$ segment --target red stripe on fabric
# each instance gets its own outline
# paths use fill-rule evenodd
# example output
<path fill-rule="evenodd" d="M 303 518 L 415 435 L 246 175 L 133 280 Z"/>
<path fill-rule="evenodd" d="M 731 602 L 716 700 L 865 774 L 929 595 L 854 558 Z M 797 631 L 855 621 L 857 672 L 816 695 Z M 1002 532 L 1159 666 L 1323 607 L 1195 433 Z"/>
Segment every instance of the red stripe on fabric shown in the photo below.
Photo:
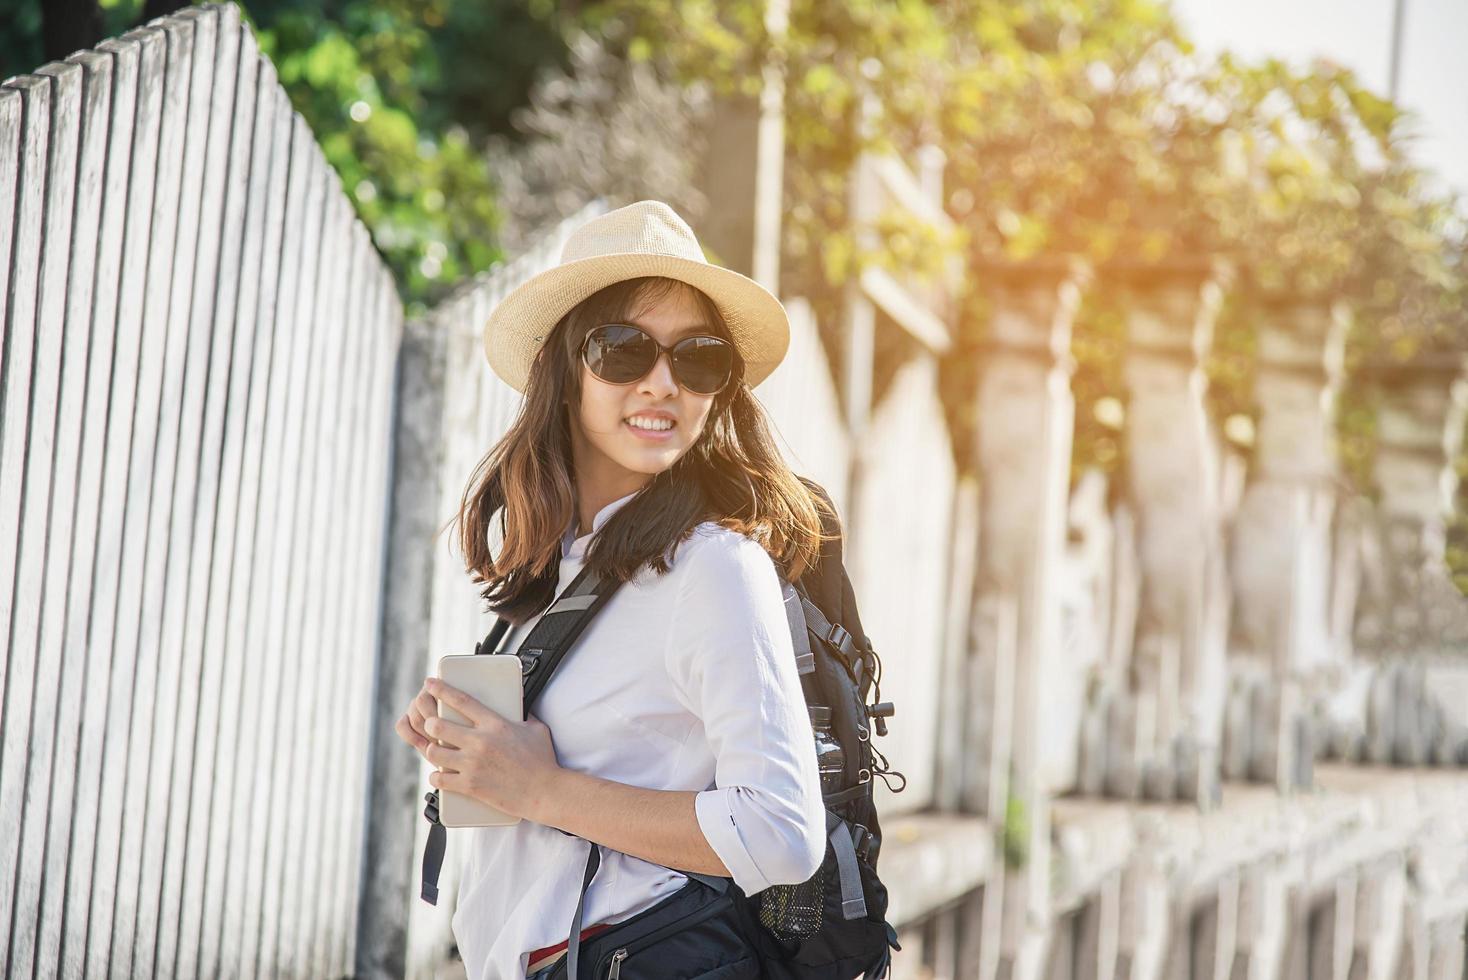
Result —
<path fill-rule="evenodd" d="M 527 962 L 531 964 L 544 956 L 551 955 L 568 948 L 569 939 L 552 946 L 536 950 L 531 953 Z M 583 941 L 590 936 L 609 928 L 611 924 L 599 923 L 583 929 L 580 935 Z"/>

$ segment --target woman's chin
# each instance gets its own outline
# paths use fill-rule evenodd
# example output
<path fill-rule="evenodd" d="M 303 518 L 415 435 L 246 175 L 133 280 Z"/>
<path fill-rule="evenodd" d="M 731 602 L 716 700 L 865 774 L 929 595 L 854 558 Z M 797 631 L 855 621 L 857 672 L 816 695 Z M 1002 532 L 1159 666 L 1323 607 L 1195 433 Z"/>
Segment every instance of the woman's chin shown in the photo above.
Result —
<path fill-rule="evenodd" d="M 666 446 L 668 447 L 648 447 L 628 454 L 619 461 L 626 469 L 651 476 L 663 471 L 673 465 L 682 453 L 684 447 Z"/>

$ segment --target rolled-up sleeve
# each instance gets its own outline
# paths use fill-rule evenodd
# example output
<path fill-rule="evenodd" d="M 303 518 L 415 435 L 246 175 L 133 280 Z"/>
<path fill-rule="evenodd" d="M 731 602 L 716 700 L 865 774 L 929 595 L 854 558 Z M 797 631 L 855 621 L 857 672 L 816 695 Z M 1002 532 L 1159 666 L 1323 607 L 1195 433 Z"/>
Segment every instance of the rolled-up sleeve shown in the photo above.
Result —
<path fill-rule="evenodd" d="M 675 692 L 686 708 L 701 719 L 715 762 L 714 788 L 696 794 L 695 813 L 707 841 L 745 894 L 753 894 L 775 884 L 804 882 L 817 872 L 825 853 L 825 819 L 809 719 L 795 663 L 779 580 L 772 560 L 757 541 L 722 529 L 686 543 L 686 563 L 665 657 Z"/>

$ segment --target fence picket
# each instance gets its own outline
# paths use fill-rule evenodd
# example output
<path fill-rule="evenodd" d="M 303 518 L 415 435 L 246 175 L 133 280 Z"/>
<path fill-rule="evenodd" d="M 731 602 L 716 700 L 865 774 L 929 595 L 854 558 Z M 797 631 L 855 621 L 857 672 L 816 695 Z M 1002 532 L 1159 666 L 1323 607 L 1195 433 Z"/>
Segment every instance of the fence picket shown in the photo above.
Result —
<path fill-rule="evenodd" d="M 164 848 L 156 936 L 157 974 L 177 976 L 185 869 L 204 855 L 193 850 L 197 839 L 194 823 L 208 818 L 194 806 L 200 781 L 194 781 L 196 758 L 212 755 L 214 688 L 204 682 L 204 627 L 218 497 L 218 461 L 226 386 L 216 382 L 228 372 L 232 313 L 221 302 L 238 270 L 224 264 L 225 242 L 238 236 L 239 214 L 224 211 L 230 146 L 237 120 L 233 113 L 239 49 L 238 9 L 192 11 L 202 29 L 213 28 L 212 82 L 205 101 L 199 85 L 190 112 L 205 111 L 207 124 L 190 122 L 196 133 L 208 133 L 197 163 L 203 174 L 188 316 L 189 333 L 184 406 L 181 410 L 180 463 L 171 540 L 180 545 L 181 565 L 174 570 L 174 550 L 170 551 L 170 641 L 181 646 L 167 811 L 151 824 Z M 166 745 L 159 752 L 167 759 Z"/>
<path fill-rule="evenodd" d="M 151 226 L 152 169 L 156 160 L 164 40 L 156 31 L 138 31 L 98 46 L 113 62 L 113 113 L 108 142 L 108 177 L 93 316 L 100 344 L 110 344 L 109 356 L 92 375 L 109 381 L 94 421 L 103 426 L 95 536 L 86 552 L 92 597 L 87 645 L 88 681 L 83 719 L 82 767 L 78 777 L 78 805 L 68 873 L 64 973 L 106 974 L 117 865 L 133 674 L 132 660 L 118 653 L 115 632 L 122 590 L 120 561 L 126 532 L 127 480 L 141 338 L 142 295 Z"/>
<path fill-rule="evenodd" d="M 111 336 L 93 327 L 103 267 L 111 270 L 115 289 L 116 255 L 107 256 L 105 228 L 116 230 L 121 207 L 107 208 L 115 220 L 104 222 L 113 73 L 111 56 L 88 50 L 67 60 L 82 70 L 81 116 L 71 273 L 68 278 L 64 398 L 61 413 L 62 440 L 76 440 L 75 450 L 68 445 L 68 462 L 58 461 L 53 518 L 58 524 L 57 547 L 67 549 L 50 560 L 66 579 L 64 617 L 58 642 L 62 667 L 57 702 L 54 755 L 51 764 L 50 811 L 47 823 L 36 956 L 37 976 L 75 976 L 82 938 L 64 919 L 71 901 L 66 874 L 75 849 L 77 815 L 89 812 L 85 802 L 90 798 L 82 735 L 94 674 L 88 655 L 87 639 L 90 560 L 81 560 L 94 547 L 100 491 L 101 453 L 104 444 L 108 377 L 97 369 L 110 366 Z"/>
<path fill-rule="evenodd" d="M 273 425 L 280 411 L 270 412 L 284 368 L 286 335 L 276 314 L 290 205 L 293 124 L 291 109 L 268 60 L 260 59 L 255 148 L 252 155 L 251 212 L 245 245 L 247 288 L 236 323 L 250 343 L 251 363 L 243 420 L 237 525 L 235 533 L 225 663 L 239 671 L 238 725 L 224 730 L 235 744 L 231 768 L 230 787 L 223 799 L 229 820 L 211 829 L 211 867 L 206 883 L 209 895 L 223 895 L 215 901 L 206 901 L 201 944 L 201 967 L 246 974 L 245 961 L 256 949 L 253 935 L 246 937 L 245 918 L 252 900 L 265 780 L 269 778 L 268 760 L 263 762 L 262 693 L 267 664 L 260 635 L 266 613 L 268 548 L 276 475 L 271 459 Z"/>
<path fill-rule="evenodd" d="M 173 19 L 160 22 L 167 53 L 161 71 L 162 102 L 142 322 L 143 331 L 131 460 L 128 473 L 128 532 L 124 542 L 122 587 L 126 590 L 120 607 L 119 652 L 134 663 L 120 848 L 111 926 L 111 970 L 131 975 L 138 966 L 134 956 L 138 927 L 153 921 L 145 891 L 144 850 L 150 837 L 149 798 L 154 790 L 155 728 L 169 682 L 164 646 L 165 584 L 173 470 L 176 462 L 177 396 L 173 379 L 182 372 L 183 328 L 171 321 L 174 305 L 174 281 L 179 252 L 195 30 L 192 22 Z M 183 225 L 183 246 L 193 248 L 188 226 Z"/>
<path fill-rule="evenodd" d="M 32 700 L 38 656 L 37 648 L 40 548 L 44 546 L 44 526 L 36 526 L 36 500 L 40 498 L 44 522 L 44 498 L 33 491 L 29 502 L 24 491 L 32 481 L 31 471 L 50 462 L 30 455 L 30 445 L 37 409 L 31 407 L 33 393 L 47 386 L 34 364 L 44 344 L 38 336 L 51 109 L 51 81 L 45 77 L 27 76 L 5 83 L 22 96 L 22 130 L 14 253 L 6 327 L 7 366 L 0 422 L 0 540 L 16 542 L 13 561 L 0 562 L 0 636 L 6 637 L 8 649 L 0 705 L 5 724 L 0 750 L 0 827 L 20 828 L 25 804 L 25 769 L 33 719 Z M 0 919 L 7 929 L 6 960 L 10 959 L 10 933 L 18 909 L 14 899 L 19 861 L 20 833 L 5 833 L 0 841 Z M 44 399 L 39 407 L 43 428 L 51 424 Z"/>
<path fill-rule="evenodd" d="M 306 367 L 305 332 L 299 329 L 294 315 L 304 236 L 309 222 L 310 150 L 304 125 L 293 115 L 285 117 L 290 130 L 289 170 L 280 261 L 280 283 L 273 311 L 275 336 L 273 353 L 279 366 L 272 365 L 262 464 L 263 493 L 260 523 L 264 545 L 257 553 L 257 564 L 262 580 L 277 584 L 261 595 L 261 608 L 247 648 L 257 652 L 262 682 L 259 716 L 252 735 L 258 743 L 251 800 L 244 914 L 239 920 L 243 974 L 253 975 L 275 956 L 267 932 L 270 880 L 268 868 L 272 822 L 272 807 L 281 805 L 275 788 L 281 725 L 290 719 L 281 712 L 285 587 L 288 571 L 290 522 L 288 507 L 293 501 L 295 460 L 289 454 L 291 420 L 299 412 L 298 375 Z"/>
<path fill-rule="evenodd" d="M 21 823 L 17 885 L 22 893 L 38 894 L 42 887 L 46 815 L 50 812 L 57 697 L 61 681 L 61 658 L 54 654 L 63 626 L 66 601 L 66 565 L 48 558 L 55 550 L 64 552 L 71 514 L 57 515 L 51 501 L 57 465 L 74 470 L 76 451 L 72 432 L 60 431 L 63 380 L 62 375 L 65 317 L 80 131 L 81 69 L 75 65 L 53 65 L 37 75 L 46 81 L 50 128 L 40 270 L 19 561 L 15 599 L 17 613 L 10 637 L 11 657 L 34 658 L 29 691 L 17 674 L 6 692 L 8 707 L 29 700 L 30 730 L 21 770 L 9 774 L 25 786 L 23 807 L 30 817 Z M 10 937 L 10 971 L 27 974 L 33 970 L 39 908 L 32 904 L 15 908 Z M 62 486 L 62 503 L 70 499 L 70 486 Z"/>

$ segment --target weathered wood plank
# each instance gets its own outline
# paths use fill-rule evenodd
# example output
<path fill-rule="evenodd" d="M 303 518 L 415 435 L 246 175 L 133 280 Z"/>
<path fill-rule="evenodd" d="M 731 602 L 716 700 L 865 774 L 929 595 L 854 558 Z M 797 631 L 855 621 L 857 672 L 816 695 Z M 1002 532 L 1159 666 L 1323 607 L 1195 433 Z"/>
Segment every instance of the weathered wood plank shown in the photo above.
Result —
<path fill-rule="evenodd" d="M 402 325 L 400 304 L 391 276 L 379 261 L 367 230 L 358 224 L 356 231 L 362 266 L 356 289 L 362 300 L 354 331 L 361 331 L 353 369 L 356 392 L 352 422 L 352 457 L 347 477 L 349 522 L 368 530 L 353 541 L 352 567 L 373 570 L 353 589 L 343 613 L 342 635 L 354 665 L 353 684 L 345 696 L 344 736 L 355 751 L 341 754 L 342 782 L 337 794 L 351 817 L 344 823 L 334 890 L 341 900 L 360 903 L 365 882 L 362 862 L 368 850 L 368 830 L 372 794 L 373 754 L 373 725 L 377 716 L 374 707 L 383 595 L 380 584 L 385 561 L 392 439 L 394 387 Z M 359 915 L 360 904 L 351 909 L 343 930 L 333 937 L 333 975 L 360 972 L 358 939 L 370 915 Z"/>
<path fill-rule="evenodd" d="M 133 974 L 155 975 L 157 950 L 163 940 L 159 912 L 174 826 L 172 818 L 174 792 L 180 792 L 174 738 L 180 719 L 188 577 L 195 512 L 203 390 L 207 365 L 209 322 L 194 315 L 196 288 L 212 294 L 212 281 L 200 281 L 199 259 L 213 251 L 205 236 L 218 236 L 218 217 L 201 221 L 205 157 L 211 133 L 210 104 L 216 68 L 217 12 L 196 7 L 160 22 L 169 35 L 191 33 L 187 96 L 179 149 L 178 213 L 167 302 L 167 338 L 158 420 L 160 431 L 154 459 L 155 493 L 149 515 L 150 543 L 146 573 L 145 631 L 158 635 L 153 712 L 141 852 L 142 860 L 134 920 Z"/>
<path fill-rule="evenodd" d="M 217 379 L 227 377 L 233 310 L 218 308 L 225 291 L 232 291 L 237 269 L 222 267 L 221 258 L 226 239 L 238 240 L 240 214 L 225 211 L 229 159 L 236 121 L 234 110 L 239 47 L 239 12 L 233 6 L 196 8 L 179 15 L 197 18 L 195 89 L 190 108 L 190 166 L 197 169 L 199 192 L 188 310 L 188 349 L 179 422 L 179 467 L 170 550 L 167 592 L 174 598 L 166 624 L 169 654 L 179 662 L 173 737 L 159 744 L 159 756 L 170 761 L 166 808 L 152 822 L 159 830 L 161 878 L 158 905 L 154 973 L 165 976 L 179 975 L 181 906 L 185 869 L 203 856 L 190 846 L 203 838 L 191 825 L 206 816 L 193 810 L 198 787 L 214 776 L 211 760 L 215 713 L 203 690 L 204 628 L 218 496 L 217 480 L 226 386 Z M 206 50 L 212 50 L 209 86 L 199 82 Z M 205 762 L 201 777 L 195 777 L 197 756 Z"/>
<path fill-rule="evenodd" d="M 8 343 L 3 339 L 8 337 L 8 321 L 7 313 L 9 286 L 12 273 L 11 264 L 16 202 L 18 197 L 22 130 L 22 96 L 19 90 L 12 88 L 0 88 L 0 378 L 5 377 Z M 5 665 L 0 662 L 0 692 L 4 688 Z"/>
<path fill-rule="evenodd" d="M 167 55 L 162 74 L 163 101 L 143 312 L 143 340 L 137 382 L 133 451 L 128 476 L 128 532 L 124 543 L 117 653 L 133 662 L 135 673 L 127 751 L 124 803 L 121 812 L 122 835 L 112 927 L 111 959 L 114 971 L 130 974 L 138 967 L 133 957 L 140 916 L 150 916 L 143 897 L 145 836 L 149 834 L 148 809 L 157 715 L 172 705 L 159 704 L 160 669 L 167 663 L 162 655 L 164 587 L 177 425 L 163 422 L 175 418 L 176 402 L 169 375 L 179 371 L 183 326 L 174 327 L 172 299 L 176 257 L 180 250 L 180 216 L 195 29 L 190 21 L 163 21 Z M 184 237 L 181 249 L 192 249 L 192 238 Z"/>
<path fill-rule="evenodd" d="M 108 178 L 108 148 L 111 131 L 113 64 L 111 55 L 88 50 L 67 59 L 83 71 L 72 272 L 69 277 L 66 319 L 65 400 L 61 410 L 63 436 L 78 439 L 76 464 L 65 481 L 67 506 L 58 508 L 54 519 L 72 524 L 64 537 L 68 551 L 50 559 L 69 574 L 61 650 L 65 660 L 58 697 L 50 815 L 45 846 L 44 875 L 36 958 L 38 976 L 78 976 L 85 939 L 85 916 L 64 930 L 65 913 L 72 900 L 67 887 L 68 865 L 78 851 L 90 855 L 90 849 L 73 827 L 80 814 L 95 811 L 96 756 L 85 756 L 81 742 L 86 709 L 96 691 L 105 696 L 105 684 L 97 684 L 88 653 L 88 617 L 93 589 L 89 575 L 95 546 L 112 345 L 111 330 L 97 330 L 98 288 L 108 288 L 101 277 L 109 235 L 119 240 L 127 187 L 121 184 L 119 203 L 108 210 L 109 220 L 104 222 L 105 193 L 113 188 Z M 115 291 L 116 254 L 109 258 Z"/>
<path fill-rule="evenodd" d="M 298 359 L 292 369 L 284 460 L 283 514 L 279 527 L 285 534 L 285 561 L 279 581 L 285 585 L 276 643 L 281 659 L 279 706 L 281 714 L 272 780 L 261 946 L 278 963 L 289 957 L 295 924 L 283 925 L 281 912 L 294 888 L 290 878 L 296 870 L 287 860 L 296 843 L 291 840 L 290 823 L 302 804 L 294 791 L 308 718 L 302 715 L 299 676 L 299 645 L 308 518 L 309 477 L 304 476 L 312 450 L 311 416 L 318 394 L 322 356 L 317 339 L 323 332 L 315 321 L 327 181 L 317 148 L 302 119 L 296 121 L 305 133 L 309 176 L 305 223 L 302 228 L 300 275 L 291 327 L 300 340 Z"/>
<path fill-rule="evenodd" d="M 306 843 L 307 852 L 319 855 L 319 865 L 310 880 L 320 883 L 314 901 L 307 907 L 309 948 L 302 972 L 312 976 L 340 976 L 352 973 L 349 965 L 340 960 L 339 939 L 355 919 L 355 896 L 342 894 L 337 888 L 347 856 L 351 823 L 363 819 L 361 802 L 345 798 L 346 775 L 355 749 L 365 756 L 365 745 L 349 737 L 351 706 L 346 701 L 354 687 L 350 682 L 362 668 L 363 660 L 353 644 L 353 626 L 346 618 L 359 590 L 372 587 L 370 575 L 364 575 L 355 535 L 342 534 L 343 529 L 364 526 L 354 516 L 352 503 L 357 487 L 352 474 L 363 451 L 356 434 L 361 413 L 363 380 L 358 364 L 364 347 L 362 288 L 366 266 L 363 236 L 350 206 L 344 199 L 336 239 L 344 260 L 338 297 L 340 326 L 339 365 L 331 416 L 335 429 L 331 444 L 331 463 L 325 523 L 332 529 L 334 547 L 328 559 L 335 583 L 322 610 L 319 645 L 332 653 L 319 659 L 317 710 L 329 720 L 317 746 L 316 769 L 310 781 L 315 791 L 315 804 Z"/>
<path fill-rule="evenodd" d="M 209 892 L 222 895 L 222 900 L 206 902 L 202 963 L 207 970 L 214 955 L 221 971 L 243 973 L 248 948 L 244 943 L 243 917 L 249 901 L 250 871 L 255 866 L 252 853 L 257 782 L 261 774 L 261 700 L 265 665 L 256 654 L 265 614 L 263 585 L 269 554 L 261 527 L 267 527 L 275 494 L 267 479 L 267 433 L 271 432 L 271 397 L 284 374 L 286 333 L 281 330 L 277 352 L 277 314 L 284 239 L 290 207 L 291 110 L 284 92 L 276 85 L 273 67 L 261 58 L 258 87 L 263 101 L 256 119 L 257 144 L 251 175 L 268 173 L 265 199 L 250 219 L 260 230 L 246 237 L 246 268 L 258 268 L 258 289 L 244 295 L 238 324 L 250 324 L 255 331 L 245 426 L 246 445 L 241 459 L 240 499 L 231 590 L 239 599 L 230 603 L 226 661 L 249 661 L 240 665 L 236 739 L 229 793 L 220 804 L 229 815 L 228 832 L 211 834 L 210 852 L 221 857 L 220 875 L 209 874 Z"/>
<path fill-rule="evenodd" d="M 341 671 L 337 639 L 323 635 L 321 624 L 325 606 L 340 599 L 339 585 L 329 596 L 322 592 L 327 577 L 340 581 L 342 567 L 336 555 L 328 555 L 328 538 L 341 541 L 340 528 L 325 510 L 324 495 L 338 476 L 330 466 L 332 445 L 341 429 L 334 408 L 340 373 L 343 239 L 346 203 L 337 176 L 322 160 L 323 214 L 308 307 L 303 323 L 311 324 L 313 348 L 302 434 L 301 495 L 292 594 L 297 606 L 291 618 L 290 659 L 297 707 L 294 712 L 295 736 L 291 744 L 291 763 L 282 775 L 289 804 L 284 835 L 284 874 L 278 913 L 280 965 L 287 975 L 313 975 L 307 962 L 312 938 L 307 927 L 313 920 L 309 910 L 319 900 L 320 852 L 307 844 L 310 828 L 322 818 L 320 779 L 328 727 L 338 722 L 334 712 L 321 703 L 318 669 L 325 660 Z"/>
<path fill-rule="evenodd" d="M 317 895 L 302 895 L 301 883 L 321 880 L 313 874 L 318 856 L 304 850 L 307 821 L 325 812 L 313 806 L 313 782 L 324 726 L 335 723 L 316 703 L 316 666 L 322 659 L 335 659 L 335 651 L 321 647 L 319 620 L 322 533 L 331 522 L 321 516 L 320 495 L 332 475 L 320 466 L 326 458 L 330 423 L 325 416 L 332 391 L 332 368 L 339 360 L 338 342 L 340 302 L 337 264 L 342 252 L 335 237 L 342 186 L 324 159 L 319 167 L 320 220 L 306 246 L 311 258 L 298 323 L 311 334 L 311 369 L 305 389 L 305 408 L 301 415 L 301 459 L 297 481 L 297 527 L 292 535 L 291 590 L 286 655 L 289 697 L 295 703 L 287 764 L 280 772 L 280 789 L 288 802 L 277 850 L 282 857 L 276 904 L 277 961 L 285 976 L 300 976 L 307 937 L 301 929 L 301 900 L 317 901 Z"/>
<path fill-rule="evenodd" d="M 67 651 L 64 644 L 68 564 L 72 514 L 70 503 L 78 455 L 79 413 L 85 385 L 86 330 L 67 332 L 67 309 L 82 105 L 82 70 L 78 65 L 54 64 L 38 69 L 37 75 L 50 79 L 51 119 L 41 278 L 27 467 L 26 499 L 18 584 L 38 590 L 17 588 L 16 606 L 36 610 L 38 633 L 13 634 L 10 655 L 25 655 L 32 644 L 36 661 L 20 852 L 16 914 L 11 923 L 10 969 L 15 973 L 50 972 L 55 968 L 36 958 L 41 900 L 45 890 L 46 830 L 52 818 L 63 825 L 70 814 L 55 808 L 57 784 L 68 780 L 54 771 L 58 712 Z M 28 560 L 39 563 L 27 572 Z"/>
<path fill-rule="evenodd" d="M 374 587 L 362 564 L 347 565 L 354 557 L 354 546 L 340 534 L 340 519 L 346 508 L 348 475 L 353 464 L 352 422 L 366 407 L 360 403 L 360 382 L 355 363 L 363 343 L 359 294 L 363 273 L 355 209 L 345 193 L 341 193 L 336 240 L 341 260 L 336 271 L 338 334 L 332 390 L 333 431 L 324 523 L 337 528 L 322 568 L 353 569 L 345 588 L 323 584 L 330 598 L 322 597 L 321 646 L 332 651 L 330 674 L 325 663 L 317 663 L 317 711 L 332 719 L 317 741 L 318 765 L 312 778 L 313 804 L 332 822 L 312 827 L 306 846 L 317 855 L 313 881 L 332 882 L 344 858 L 343 849 L 348 845 L 350 823 L 363 819 L 363 805 L 343 799 L 340 782 L 345 759 L 366 755 L 366 742 L 346 739 L 347 720 L 341 703 L 344 691 L 333 683 L 331 677 L 354 678 L 362 668 L 363 657 L 341 630 L 341 622 L 351 602 L 350 592 Z M 319 899 L 306 922 L 303 971 L 309 974 L 338 976 L 351 973 L 350 968 L 335 961 L 334 939 L 353 925 L 357 909 L 345 907 L 342 894 Z"/>
<path fill-rule="evenodd" d="M 239 972 L 250 976 L 267 969 L 275 951 L 262 942 L 262 907 L 266 905 L 266 868 L 272 786 L 281 726 L 293 721 L 280 708 L 282 656 L 280 638 L 284 628 L 284 588 L 290 527 L 283 505 L 289 501 L 295 461 L 286 456 L 287 424 L 299 407 L 290 397 L 292 378 L 304 365 L 303 333 L 294 319 L 296 291 L 300 276 L 302 232 L 308 216 L 307 202 L 313 147 L 304 124 L 289 111 L 281 111 L 278 124 L 289 133 L 289 163 L 285 210 L 278 241 L 279 282 L 270 310 L 259 314 L 273 318 L 272 365 L 266 398 L 260 505 L 253 582 L 260 582 L 258 601 L 252 604 L 246 650 L 255 662 L 250 671 L 259 675 L 258 684 L 248 696 L 255 700 L 243 730 L 252 746 L 253 775 L 248 792 L 247 840 L 236 843 L 243 855 L 243 905 L 239 915 L 226 915 L 224 924 L 237 951 Z"/>
<path fill-rule="evenodd" d="M 27 750 L 32 722 L 32 695 L 37 664 L 36 637 L 38 610 L 25 599 L 34 597 L 31 585 L 34 573 L 26 559 L 27 539 L 45 531 L 32 525 L 34 504 L 27 506 L 24 496 L 28 465 L 35 465 L 30 454 L 33 391 L 44 384 L 33 367 L 38 348 L 37 335 L 46 196 L 46 175 L 51 125 L 51 84 L 44 77 L 24 76 L 4 83 L 22 97 L 21 151 L 13 267 L 7 325 L 8 368 L 0 416 L 0 540 L 16 542 L 13 560 L 0 561 L 0 636 L 17 637 L 7 655 L 0 711 L 3 715 L 3 741 L 0 745 L 0 827 L 19 828 L 23 817 Z M 20 834 L 11 832 L 0 835 L 0 920 L 8 924 L 16 911 L 16 875 L 18 870 Z M 43 427 L 52 423 L 51 417 L 43 417 Z"/>
<path fill-rule="evenodd" d="M 214 300 L 215 344 L 210 372 L 212 394 L 206 431 L 205 455 L 215 463 L 204 467 L 201 498 L 214 508 L 212 543 L 208 556 L 207 597 L 199 643 L 203 657 L 197 743 L 187 833 L 187 860 L 183 872 L 176 971 L 183 976 L 219 974 L 217 935 L 203 929 L 210 908 L 223 904 L 223 877 L 227 862 L 226 837 L 232 815 L 233 763 L 238 729 L 240 680 L 245 658 L 230 650 L 229 618 L 240 509 L 242 457 L 245 449 L 245 419 L 254 359 L 253 297 L 259 286 L 260 241 L 269 173 L 269 134 L 259 131 L 258 117 L 273 105 L 268 93 L 259 92 L 260 56 L 248 31 L 241 29 L 233 7 L 221 13 L 221 39 L 233 49 L 238 71 L 233 106 L 220 110 L 231 114 L 233 122 L 227 156 L 216 165 L 226 170 L 224 224 L 219 265 L 219 287 Z"/>
<path fill-rule="evenodd" d="M 122 551 L 126 531 L 127 484 L 142 328 L 142 292 L 145 282 L 162 93 L 162 66 L 167 42 L 156 32 L 140 30 L 98 46 L 113 58 L 113 118 L 109 135 L 107 191 L 99 255 L 96 318 L 99 336 L 113 347 L 103 378 L 109 379 L 105 402 L 97 410 L 106 423 L 92 563 L 92 600 L 88 638 L 88 680 L 73 854 L 68 871 L 64 973 L 99 977 L 107 972 L 120 836 L 118 817 L 122 803 L 134 671 L 131 659 L 118 653 L 116 639 Z"/>
<path fill-rule="evenodd" d="M 357 930 L 360 924 L 356 903 L 360 900 L 358 867 L 364 851 L 369 812 L 369 785 L 372 762 L 371 757 L 375 660 L 380 624 L 374 613 L 380 590 L 364 578 L 343 607 L 339 631 L 352 653 L 357 669 L 356 682 L 344 697 L 350 708 L 345 714 L 341 734 L 345 744 L 361 746 L 355 755 L 338 750 L 333 753 L 341 761 L 339 778 L 333 791 L 352 818 L 341 825 L 341 842 L 335 850 L 340 860 L 330 880 L 340 901 L 355 903 L 346 919 L 348 926 L 332 938 L 332 975 L 352 974 L 356 969 L 355 957 Z M 345 477 L 344 517 L 354 526 L 368 526 L 375 508 L 386 500 L 389 489 L 384 486 L 382 499 L 373 501 L 364 488 L 372 449 L 365 413 L 381 391 L 374 386 L 371 368 L 377 353 L 375 333 L 365 327 L 375 319 L 391 315 L 372 284 L 381 282 L 381 272 L 370 236 L 362 225 L 355 226 L 357 262 L 353 315 L 355 346 L 352 352 L 353 414 L 351 429 L 351 454 Z M 365 535 L 355 538 L 349 560 L 361 569 L 376 568 L 381 575 L 381 557 L 372 550 L 374 544 Z M 382 453 L 391 453 L 391 447 L 379 447 Z"/>
<path fill-rule="evenodd" d="M 12 675 L 6 694 L 8 723 L 20 724 L 20 717 L 9 717 L 10 706 L 25 700 L 30 721 L 25 753 L 10 760 L 24 768 L 8 773 L 24 787 L 18 844 L 17 891 L 11 926 L 9 972 L 24 975 L 33 971 L 48 812 L 50 804 L 56 716 L 62 664 L 61 638 L 66 602 L 66 562 L 49 558 L 66 551 L 70 520 L 69 506 L 59 528 L 53 521 L 52 492 L 59 464 L 62 473 L 74 472 L 76 456 L 75 439 L 58 442 L 66 304 L 80 131 L 81 69 L 74 65 L 57 65 L 35 76 L 43 80 L 49 125 L 39 287 L 26 460 L 15 598 L 16 607 L 7 657 L 31 662 L 31 686 L 26 688 L 20 671 Z M 70 493 L 69 481 L 61 487 L 63 504 Z"/>

